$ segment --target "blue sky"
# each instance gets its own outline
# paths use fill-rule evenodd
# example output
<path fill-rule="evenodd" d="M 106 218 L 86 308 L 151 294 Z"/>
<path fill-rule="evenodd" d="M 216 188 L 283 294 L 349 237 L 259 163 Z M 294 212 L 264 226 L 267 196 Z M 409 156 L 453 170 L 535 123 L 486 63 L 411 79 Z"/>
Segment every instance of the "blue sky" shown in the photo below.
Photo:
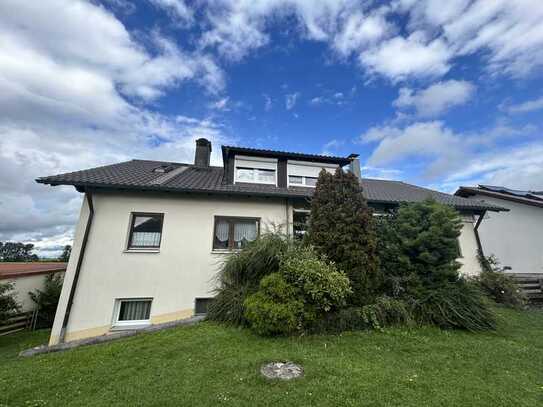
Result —
<path fill-rule="evenodd" d="M 32 181 L 37 177 L 135 158 L 192 161 L 194 139 L 207 136 L 214 144 L 214 163 L 220 164 L 219 144 L 229 144 L 285 150 L 340 155 L 360 153 L 364 176 L 397 179 L 453 193 L 457 186 L 487 183 L 522 189 L 543 189 L 543 77 L 543 3 L 537 0 L 506 1 L 460 0 L 446 2 L 435 0 L 394 0 L 387 2 L 343 0 L 197 0 L 193 1 L 171 0 L 50 0 L 43 2 L 4 1 L 0 6 L 0 184 L 0 239 L 33 241 L 45 254 L 70 241 L 82 198 L 70 188 L 47 188 Z"/>

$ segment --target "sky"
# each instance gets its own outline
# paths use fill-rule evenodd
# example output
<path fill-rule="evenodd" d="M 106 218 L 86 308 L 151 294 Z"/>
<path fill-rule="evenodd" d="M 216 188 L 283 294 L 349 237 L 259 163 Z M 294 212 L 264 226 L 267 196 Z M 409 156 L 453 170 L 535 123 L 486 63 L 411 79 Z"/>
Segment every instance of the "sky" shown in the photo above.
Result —
<path fill-rule="evenodd" d="M 195 139 L 205 137 L 213 142 L 213 164 L 221 165 L 220 144 L 334 155 L 360 154 L 363 176 L 399 180 L 453 193 L 459 185 L 493 184 L 518 189 L 543 190 L 543 3 L 539 0 L 419 0 L 363 1 L 341 0 L 93 0 L 49 0 L 36 2 L 0 1 L 0 241 L 22 241 L 34 243 L 43 257 L 57 255 L 62 245 L 71 243 L 81 204 L 81 196 L 70 187 L 50 187 L 35 183 L 37 177 L 88 168 L 138 158 L 192 163 Z"/>

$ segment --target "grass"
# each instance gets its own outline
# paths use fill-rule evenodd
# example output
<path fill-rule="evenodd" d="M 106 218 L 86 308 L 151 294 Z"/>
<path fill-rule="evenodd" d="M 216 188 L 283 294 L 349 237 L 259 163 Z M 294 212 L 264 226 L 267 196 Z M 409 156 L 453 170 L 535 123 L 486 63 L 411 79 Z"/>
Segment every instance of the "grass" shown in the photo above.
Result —
<path fill-rule="evenodd" d="M 543 311 L 521 312 L 499 309 L 500 322 L 497 332 L 477 334 L 462 332 L 442 331 L 433 328 L 411 329 L 389 329 L 382 332 L 347 333 L 340 336 L 315 336 L 292 338 L 262 339 L 245 330 L 227 328 L 206 322 L 194 327 L 183 327 L 134 337 L 101 345 L 80 348 L 70 351 L 21 359 L 16 355 L 20 350 L 45 342 L 48 332 L 23 333 L 0 338 L 0 406 L 133 406 L 144 405 L 167 406 L 209 406 L 220 405 L 243 406 L 265 405 L 314 406 L 543 406 Z M 260 364 L 273 360 L 290 360 L 301 363 L 305 369 L 305 377 L 291 382 L 266 381 L 259 374 Z"/>

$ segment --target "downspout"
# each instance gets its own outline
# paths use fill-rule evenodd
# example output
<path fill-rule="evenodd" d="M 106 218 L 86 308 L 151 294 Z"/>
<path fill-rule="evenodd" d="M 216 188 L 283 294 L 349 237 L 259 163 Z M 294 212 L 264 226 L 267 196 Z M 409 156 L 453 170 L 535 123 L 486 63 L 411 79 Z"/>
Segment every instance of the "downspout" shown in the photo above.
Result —
<path fill-rule="evenodd" d="M 94 210 L 91 192 L 85 192 L 85 198 L 87 201 L 89 209 L 89 213 L 81 247 L 75 271 L 74 278 L 71 287 L 67 305 L 60 334 L 59 342 L 63 344 L 65 337 L 66 331 L 73 302 L 78 282 L 82 264 L 86 249 L 89 233 L 92 225 L 94 214 Z"/>
<path fill-rule="evenodd" d="M 480 216 L 478 218 L 474 227 L 474 231 L 478 248 L 478 249 L 480 256 L 484 257 L 484 254 L 478 231 L 478 229 L 486 213 L 485 209 Z"/>

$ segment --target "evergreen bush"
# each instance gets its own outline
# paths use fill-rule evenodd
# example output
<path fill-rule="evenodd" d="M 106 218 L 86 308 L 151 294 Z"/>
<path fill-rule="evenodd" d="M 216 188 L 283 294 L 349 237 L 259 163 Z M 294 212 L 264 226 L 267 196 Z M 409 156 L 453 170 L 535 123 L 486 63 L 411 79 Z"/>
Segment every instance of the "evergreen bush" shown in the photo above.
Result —
<path fill-rule="evenodd" d="M 351 173 L 338 168 L 334 175 L 325 171 L 321 171 L 311 203 L 311 211 L 307 240 L 315 249 L 319 253 L 324 255 L 331 261 L 335 263 L 338 269 L 346 273 L 350 281 L 353 292 L 349 302 L 355 305 L 364 305 L 372 302 L 381 284 L 381 277 L 379 273 L 377 250 L 377 241 L 372 212 L 362 194 L 362 189 L 359 179 Z"/>
<path fill-rule="evenodd" d="M 403 300 L 391 298 L 384 296 L 378 298 L 374 304 L 365 305 L 361 308 L 360 315 L 363 322 L 363 326 L 367 328 L 378 329 L 391 326 L 403 325 L 410 326 L 413 322 L 413 318 L 411 309 Z"/>
<path fill-rule="evenodd" d="M 267 336 L 276 335 L 287 335 L 301 329 L 304 310 L 304 304 L 298 289 L 286 281 L 280 273 L 272 273 L 262 279 L 259 290 L 255 293 L 248 296 L 244 302 L 245 308 L 245 315 L 252 329 L 259 334 Z"/>

